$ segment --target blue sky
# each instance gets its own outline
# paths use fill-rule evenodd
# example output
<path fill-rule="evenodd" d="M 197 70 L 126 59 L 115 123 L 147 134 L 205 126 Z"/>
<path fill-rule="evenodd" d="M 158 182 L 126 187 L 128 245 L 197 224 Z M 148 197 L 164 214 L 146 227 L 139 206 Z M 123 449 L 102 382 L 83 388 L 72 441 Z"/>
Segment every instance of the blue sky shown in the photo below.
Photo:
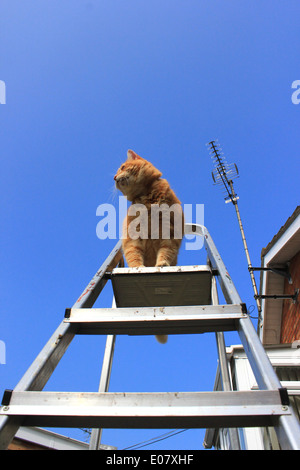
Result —
<path fill-rule="evenodd" d="M 114 190 L 113 176 L 130 148 L 154 163 L 168 180 L 182 202 L 186 204 L 204 204 L 204 222 L 215 242 L 243 300 L 249 307 L 255 304 L 244 252 L 234 208 L 224 203 L 221 188 L 213 186 L 211 175 L 213 167 L 205 143 L 218 137 L 228 161 L 237 164 L 240 174 L 235 187 L 253 265 L 260 265 L 260 253 L 299 204 L 300 105 L 292 104 L 292 82 L 299 79 L 299 2 L 295 0 L 228 1 L 178 0 L 151 1 L 91 0 L 2 0 L 0 8 L 0 79 L 6 84 L 6 105 L 0 105 L 1 185 L 1 322 L 0 339 L 6 345 L 6 364 L 0 364 L 0 393 L 15 386 L 63 318 L 65 307 L 71 307 L 115 244 L 117 240 L 98 240 L 96 208 L 102 203 L 111 203 L 118 207 L 118 195 Z M 212 390 L 217 363 L 214 335 L 171 336 L 167 345 L 159 345 L 153 337 L 117 337 L 110 391 L 187 391 Z M 46 390 L 97 391 L 105 337 L 75 337 L 47 386 Z M 103 442 L 121 449 L 162 434 L 162 430 L 104 430 Z M 202 449 L 204 430 L 189 430 L 145 449 Z M 205 251 L 181 251 L 179 264 L 205 263 Z M 112 291 L 108 285 L 94 306 L 111 306 Z M 63 430 L 65 434 L 85 440 L 83 431 Z M 225 335 L 227 345 L 240 343 L 236 334 Z"/>

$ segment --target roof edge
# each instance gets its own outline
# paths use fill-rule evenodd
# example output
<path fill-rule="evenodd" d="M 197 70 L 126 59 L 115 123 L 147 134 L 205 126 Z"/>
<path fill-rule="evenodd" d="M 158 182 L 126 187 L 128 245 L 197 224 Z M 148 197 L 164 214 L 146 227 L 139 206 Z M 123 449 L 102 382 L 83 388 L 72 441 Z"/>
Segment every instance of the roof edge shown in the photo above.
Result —
<path fill-rule="evenodd" d="M 298 206 L 297 206 L 293 213 L 287 220 L 277 233 L 268 244 L 265 248 L 262 249 L 261 254 L 261 258 L 262 260 L 275 244 L 283 235 L 290 226 L 296 219 L 300 213 L 300 205 Z"/>

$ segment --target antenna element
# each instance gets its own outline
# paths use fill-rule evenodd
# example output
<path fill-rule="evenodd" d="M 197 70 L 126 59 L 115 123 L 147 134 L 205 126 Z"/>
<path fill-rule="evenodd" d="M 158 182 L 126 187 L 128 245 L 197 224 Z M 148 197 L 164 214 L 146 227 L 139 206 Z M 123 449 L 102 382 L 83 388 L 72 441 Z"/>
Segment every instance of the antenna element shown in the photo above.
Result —
<path fill-rule="evenodd" d="M 246 255 L 251 280 L 258 311 L 258 327 L 261 323 L 261 305 L 251 262 L 240 214 L 237 201 L 239 198 L 235 192 L 232 180 L 240 176 L 236 164 L 228 164 L 220 146 L 217 140 L 213 140 L 207 144 L 211 157 L 214 162 L 215 169 L 212 173 L 212 177 L 215 185 L 221 185 L 222 183 L 225 190 L 225 203 L 232 202 L 235 207 L 243 242 L 244 248 Z"/>
<path fill-rule="evenodd" d="M 215 169 L 212 173 L 212 177 L 215 185 L 219 185 L 223 184 L 225 191 L 226 196 L 225 201 L 226 203 L 231 202 L 235 203 L 238 198 L 233 189 L 232 183 L 232 179 L 239 177 L 238 169 L 236 164 L 228 164 L 220 147 L 217 140 L 214 140 L 205 145 L 208 146 L 211 158 L 214 161 Z"/>

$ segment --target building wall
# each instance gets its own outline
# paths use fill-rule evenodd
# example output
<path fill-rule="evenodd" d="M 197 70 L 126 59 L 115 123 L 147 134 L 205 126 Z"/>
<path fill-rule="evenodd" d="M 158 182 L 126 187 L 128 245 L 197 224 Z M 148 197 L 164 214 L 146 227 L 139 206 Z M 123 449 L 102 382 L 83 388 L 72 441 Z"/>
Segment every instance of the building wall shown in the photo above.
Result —
<path fill-rule="evenodd" d="M 295 305 L 292 300 L 288 299 L 284 300 L 283 307 L 282 317 L 281 332 L 281 343 L 291 343 L 297 340 L 300 340 L 300 294 L 298 300 Z M 285 281 L 284 290 L 284 294 L 294 294 L 296 289 L 300 288 L 300 250 L 292 259 L 290 265 L 290 272 L 292 279 L 293 283 L 289 284 L 287 278 Z"/>
<path fill-rule="evenodd" d="M 20 439 L 16 438 L 14 438 L 10 445 L 9 444 L 8 450 L 52 450 L 48 448 L 43 446 Z"/>

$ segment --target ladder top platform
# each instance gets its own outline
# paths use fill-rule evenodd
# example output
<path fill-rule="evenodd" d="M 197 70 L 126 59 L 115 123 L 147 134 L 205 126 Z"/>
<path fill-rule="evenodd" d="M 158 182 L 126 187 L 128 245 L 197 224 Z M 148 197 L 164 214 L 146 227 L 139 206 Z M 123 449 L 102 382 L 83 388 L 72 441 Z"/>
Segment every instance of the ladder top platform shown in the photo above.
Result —
<path fill-rule="evenodd" d="M 110 275 L 117 307 L 141 307 L 168 306 L 201 305 L 211 305 L 211 290 L 212 274 L 210 266 L 204 265 L 194 265 L 192 266 L 148 267 L 128 268 L 115 268 Z"/>

